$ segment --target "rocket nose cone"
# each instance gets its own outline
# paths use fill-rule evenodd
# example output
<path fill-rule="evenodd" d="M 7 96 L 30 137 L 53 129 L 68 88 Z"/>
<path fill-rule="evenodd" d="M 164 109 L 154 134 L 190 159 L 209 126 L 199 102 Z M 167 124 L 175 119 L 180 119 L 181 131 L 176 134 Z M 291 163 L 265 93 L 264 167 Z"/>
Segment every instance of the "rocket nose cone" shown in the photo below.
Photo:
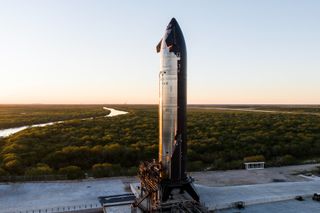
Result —
<path fill-rule="evenodd" d="M 170 22 L 170 23 L 175 24 L 177 23 L 176 19 L 173 17 Z"/>
<path fill-rule="evenodd" d="M 184 37 L 179 25 L 175 18 L 172 18 L 168 25 L 164 36 L 157 46 L 156 48 L 157 52 L 160 52 L 161 48 L 169 48 L 169 52 L 173 52 L 177 55 L 179 51 L 179 55 L 186 53 L 186 49 L 185 44 Z"/>
<path fill-rule="evenodd" d="M 176 26 L 179 26 L 178 23 L 175 18 L 172 18 L 167 27 L 167 30 L 172 28 Z"/>

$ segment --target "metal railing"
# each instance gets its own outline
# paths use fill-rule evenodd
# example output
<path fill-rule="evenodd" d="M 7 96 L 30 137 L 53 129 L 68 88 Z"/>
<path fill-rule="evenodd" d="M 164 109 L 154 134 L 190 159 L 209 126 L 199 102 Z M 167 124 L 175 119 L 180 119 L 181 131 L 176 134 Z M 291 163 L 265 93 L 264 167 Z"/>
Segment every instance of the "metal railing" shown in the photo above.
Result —
<path fill-rule="evenodd" d="M 66 175 L 42 175 L 38 176 L 0 176 L 0 182 L 16 182 L 33 181 L 45 181 L 62 180 L 66 180 L 68 179 Z"/>
<path fill-rule="evenodd" d="M 89 204 L 83 204 L 77 205 L 63 206 L 47 208 L 43 208 L 33 209 L 23 210 L 7 211 L 3 213 L 54 213 L 65 212 L 69 212 L 83 210 L 87 210 L 91 209 L 102 208 L 100 203 L 91 203 Z"/>

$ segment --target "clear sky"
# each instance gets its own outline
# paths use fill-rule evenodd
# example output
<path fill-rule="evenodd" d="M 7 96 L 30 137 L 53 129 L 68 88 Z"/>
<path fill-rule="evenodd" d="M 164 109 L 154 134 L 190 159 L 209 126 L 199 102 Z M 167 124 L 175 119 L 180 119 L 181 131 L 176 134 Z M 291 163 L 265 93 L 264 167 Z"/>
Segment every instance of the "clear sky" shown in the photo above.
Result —
<path fill-rule="evenodd" d="M 152 1 L 148 0 L 109 0 L 50 0 L 0 0 L 0 103 L 62 103 L 91 104 L 126 103 L 130 104 L 141 103 L 158 103 L 158 89 L 159 55 L 156 54 L 155 47 L 163 35 L 166 26 L 172 17 L 176 18 L 184 33 L 188 50 L 188 103 L 219 104 L 273 103 L 288 104 L 320 104 L 320 1 L 303 0 L 240 0 L 201 1 L 173 0 Z"/>

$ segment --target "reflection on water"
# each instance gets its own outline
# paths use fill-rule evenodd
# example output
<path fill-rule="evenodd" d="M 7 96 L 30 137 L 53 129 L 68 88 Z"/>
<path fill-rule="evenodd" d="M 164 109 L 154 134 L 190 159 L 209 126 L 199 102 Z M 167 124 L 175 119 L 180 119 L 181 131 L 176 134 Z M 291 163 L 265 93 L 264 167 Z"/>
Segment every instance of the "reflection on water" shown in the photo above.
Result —
<path fill-rule="evenodd" d="M 42 127 L 51 125 L 59 123 L 63 123 L 65 121 L 57 121 L 55 122 L 51 122 L 40 124 L 31 125 L 27 126 L 18 127 L 5 129 L 1 129 L 0 132 L 0 137 L 8 137 L 8 136 L 23 130 L 28 128 L 37 127 Z M 128 112 L 117 110 L 111 108 L 103 107 L 103 109 L 108 110 L 110 110 L 110 113 L 104 117 L 111 117 L 124 114 L 127 114 Z M 93 117 L 88 118 L 82 119 L 83 120 L 93 119 Z"/>
<path fill-rule="evenodd" d="M 27 128 L 28 128 L 28 126 L 24 126 L 22 127 L 18 127 L 14 128 L 4 129 L 0 130 L 0 137 L 6 137 L 10 135 L 23 130 Z"/>
<path fill-rule="evenodd" d="M 107 116 L 106 114 L 106 117 L 111 117 L 124 114 L 127 114 L 128 112 L 117 110 L 111 108 L 103 107 L 103 109 L 108 110 L 110 110 L 110 112 Z"/>

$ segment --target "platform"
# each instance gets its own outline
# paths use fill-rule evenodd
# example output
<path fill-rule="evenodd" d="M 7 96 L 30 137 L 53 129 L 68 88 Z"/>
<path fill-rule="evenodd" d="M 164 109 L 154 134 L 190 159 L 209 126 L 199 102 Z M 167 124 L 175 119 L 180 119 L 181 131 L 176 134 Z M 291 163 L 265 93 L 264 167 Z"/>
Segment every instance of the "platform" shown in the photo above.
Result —
<path fill-rule="evenodd" d="M 252 205 L 257 204 L 273 203 L 279 201 L 284 201 L 293 200 L 297 196 L 309 197 L 320 190 L 320 181 L 306 181 L 302 182 L 291 182 L 273 183 L 263 184 L 249 185 L 235 186 L 213 187 L 209 187 L 198 185 L 196 187 L 200 195 L 201 201 L 211 210 L 223 209 L 232 208 L 235 202 L 243 201 L 247 207 Z M 262 204 L 260 208 L 265 208 Z"/>
<path fill-rule="evenodd" d="M 14 212 L 18 213 L 33 210 L 50 211 L 59 207 L 72 207 L 76 206 L 91 205 L 101 207 L 98 201 L 98 196 L 108 196 L 129 193 L 128 183 L 136 182 L 139 180 L 132 178 L 123 178 L 109 178 L 96 180 L 74 181 L 41 182 L 31 183 L 4 183 L 0 184 L 0 213 Z M 304 208 L 303 212 L 320 212 L 317 208 L 320 206 L 320 203 L 308 199 L 302 202 L 294 200 L 295 196 L 304 196 L 309 197 L 315 193 L 320 192 L 320 182 L 319 178 L 305 178 L 298 176 L 305 181 L 293 182 L 279 182 L 259 184 L 231 186 L 207 186 L 195 184 L 196 189 L 200 195 L 200 201 L 212 210 L 217 209 L 221 212 L 264 212 L 271 208 L 270 205 L 280 209 L 273 212 L 281 212 L 283 207 L 289 212 L 294 212 L 295 209 Z M 233 204 L 238 201 L 243 201 L 247 207 L 243 210 L 238 210 L 232 209 Z M 127 212 L 122 209 L 114 207 L 110 208 L 110 212 Z M 202 178 L 207 178 L 208 183 L 211 179 L 211 172 Z M 268 169 L 258 171 L 265 173 Z M 221 172 L 221 176 L 227 173 Z M 257 207 L 260 211 L 256 211 Z"/>
<path fill-rule="evenodd" d="M 243 209 L 237 209 L 233 208 L 215 211 L 218 213 L 235 213 L 233 212 L 242 213 L 268 213 L 272 212 L 277 213 L 301 213 L 299 212 L 307 213 L 311 213 L 320 212 L 320 202 L 313 201 L 310 197 L 306 197 L 304 201 L 298 201 L 294 199 L 290 200 L 274 202 L 261 204 L 252 205 L 248 206 Z"/>

